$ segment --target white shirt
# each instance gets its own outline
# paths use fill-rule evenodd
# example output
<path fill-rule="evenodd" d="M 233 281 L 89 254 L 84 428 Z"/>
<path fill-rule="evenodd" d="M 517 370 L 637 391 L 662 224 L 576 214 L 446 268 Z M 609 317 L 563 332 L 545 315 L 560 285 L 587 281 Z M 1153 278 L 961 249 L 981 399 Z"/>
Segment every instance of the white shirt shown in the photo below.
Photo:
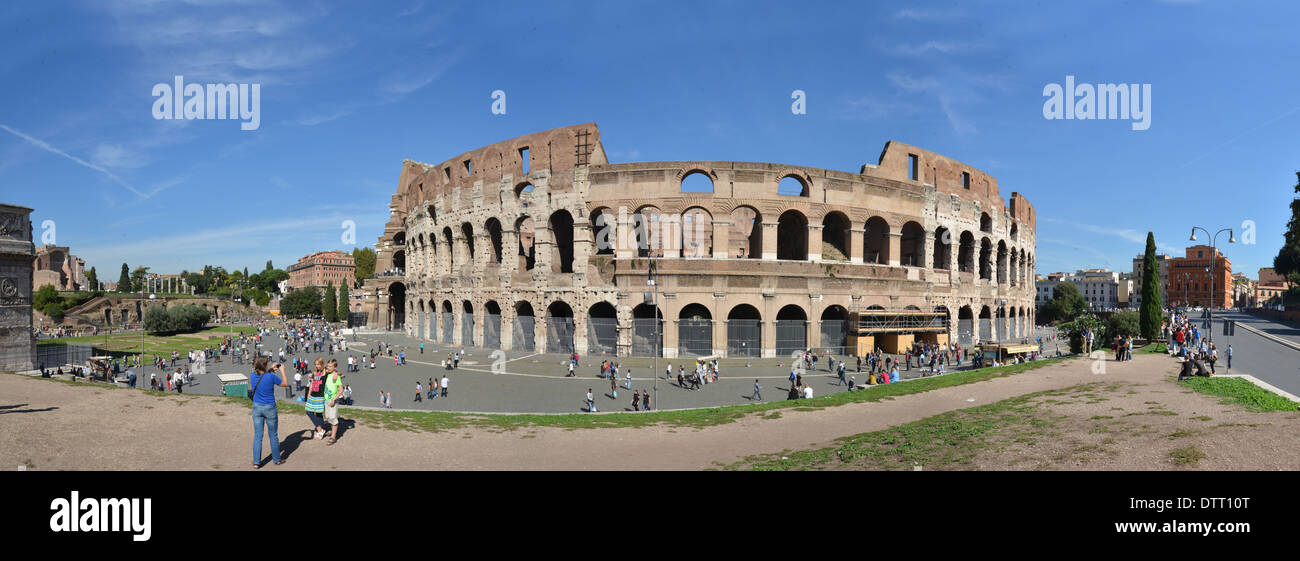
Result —
<path fill-rule="evenodd" d="M 804 394 L 805 392 L 805 398 L 809 398 L 809 399 L 813 397 L 813 389 L 809 386 L 805 386 Z"/>
<path fill-rule="evenodd" d="M 447 388 L 449 383 L 449 379 L 448 377 L 444 377 L 441 381 L 441 387 L 443 388 Z"/>

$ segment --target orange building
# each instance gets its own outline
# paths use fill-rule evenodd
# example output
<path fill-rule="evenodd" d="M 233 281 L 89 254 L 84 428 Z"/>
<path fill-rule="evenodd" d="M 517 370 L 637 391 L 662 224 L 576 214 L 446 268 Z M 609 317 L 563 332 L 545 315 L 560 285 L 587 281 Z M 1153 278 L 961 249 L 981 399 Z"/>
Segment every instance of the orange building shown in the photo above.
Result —
<path fill-rule="evenodd" d="M 1259 271 L 1259 278 L 1255 289 L 1256 303 L 1260 305 L 1269 303 L 1275 299 L 1280 299 L 1289 288 L 1290 284 L 1287 278 L 1275 272 L 1273 268 L 1261 268 Z"/>
<path fill-rule="evenodd" d="M 325 251 L 307 255 L 287 269 L 289 276 L 289 285 L 294 289 L 300 289 L 309 286 L 325 287 L 328 283 L 336 287 L 344 286 L 351 287 L 355 281 L 355 261 L 351 255 L 340 251 Z"/>
<path fill-rule="evenodd" d="M 1216 249 L 1212 250 L 1209 245 L 1195 245 L 1187 248 L 1184 257 L 1174 258 L 1169 266 L 1169 292 L 1167 296 L 1170 302 L 1183 307 L 1197 307 L 1208 306 L 1229 308 L 1233 306 L 1232 274 L 1230 261 Z M 1213 274 L 1209 271 L 1213 264 Z"/>

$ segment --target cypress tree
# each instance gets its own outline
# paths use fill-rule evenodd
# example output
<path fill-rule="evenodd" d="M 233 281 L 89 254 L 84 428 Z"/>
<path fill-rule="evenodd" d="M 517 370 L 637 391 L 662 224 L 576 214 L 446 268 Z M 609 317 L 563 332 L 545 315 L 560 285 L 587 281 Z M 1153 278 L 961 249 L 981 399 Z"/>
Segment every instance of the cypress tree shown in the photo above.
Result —
<path fill-rule="evenodd" d="M 1163 304 L 1155 242 L 1153 233 L 1149 232 L 1147 238 L 1141 288 L 1142 299 L 1139 322 L 1142 337 L 1152 341 L 1158 338 L 1161 325 L 1163 321 Z"/>
<path fill-rule="evenodd" d="M 337 321 L 337 295 L 332 281 L 327 284 L 327 287 L 324 293 L 322 308 L 324 319 L 328 322 L 332 322 Z"/>
<path fill-rule="evenodd" d="M 349 315 L 349 291 L 346 285 L 341 288 L 339 292 L 339 300 L 337 310 L 337 317 L 339 321 L 347 322 Z"/>
<path fill-rule="evenodd" d="M 128 293 L 132 291 L 132 285 L 127 263 L 122 263 L 121 272 L 117 287 L 117 292 L 123 292 Z"/>

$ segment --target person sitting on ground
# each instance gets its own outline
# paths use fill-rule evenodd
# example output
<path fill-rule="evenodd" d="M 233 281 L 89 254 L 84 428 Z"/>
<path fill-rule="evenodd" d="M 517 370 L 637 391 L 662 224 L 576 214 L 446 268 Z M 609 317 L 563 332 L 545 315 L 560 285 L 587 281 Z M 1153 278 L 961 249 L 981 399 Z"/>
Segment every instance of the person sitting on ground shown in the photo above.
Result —
<path fill-rule="evenodd" d="M 1177 380 L 1181 381 L 1194 375 L 1192 362 L 1189 360 L 1183 360 L 1180 369 Z"/>
<path fill-rule="evenodd" d="M 787 400 L 796 400 L 800 398 L 800 393 L 797 387 L 792 384 L 789 390 Z"/>
<path fill-rule="evenodd" d="M 804 396 L 807 400 L 813 398 L 813 388 L 809 384 L 804 387 Z"/>

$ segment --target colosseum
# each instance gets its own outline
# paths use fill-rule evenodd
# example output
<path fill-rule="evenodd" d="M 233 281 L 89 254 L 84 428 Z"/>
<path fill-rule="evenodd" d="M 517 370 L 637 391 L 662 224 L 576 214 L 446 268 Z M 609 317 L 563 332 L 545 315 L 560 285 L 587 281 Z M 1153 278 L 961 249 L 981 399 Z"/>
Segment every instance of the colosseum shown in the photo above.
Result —
<path fill-rule="evenodd" d="M 1032 205 L 1017 192 L 1004 204 L 995 178 L 960 162 L 904 143 L 887 142 L 877 162 L 865 164 L 855 173 L 782 164 L 727 161 L 608 162 L 596 124 L 588 123 L 526 135 L 467 152 L 436 165 L 404 160 L 388 223 L 377 244 L 376 276 L 364 285 L 368 326 L 405 332 L 413 337 L 475 347 L 583 355 L 777 357 L 808 347 L 849 354 L 879 348 L 891 353 L 916 341 L 968 344 L 1029 336 L 1034 321 L 1035 214 Z"/>

